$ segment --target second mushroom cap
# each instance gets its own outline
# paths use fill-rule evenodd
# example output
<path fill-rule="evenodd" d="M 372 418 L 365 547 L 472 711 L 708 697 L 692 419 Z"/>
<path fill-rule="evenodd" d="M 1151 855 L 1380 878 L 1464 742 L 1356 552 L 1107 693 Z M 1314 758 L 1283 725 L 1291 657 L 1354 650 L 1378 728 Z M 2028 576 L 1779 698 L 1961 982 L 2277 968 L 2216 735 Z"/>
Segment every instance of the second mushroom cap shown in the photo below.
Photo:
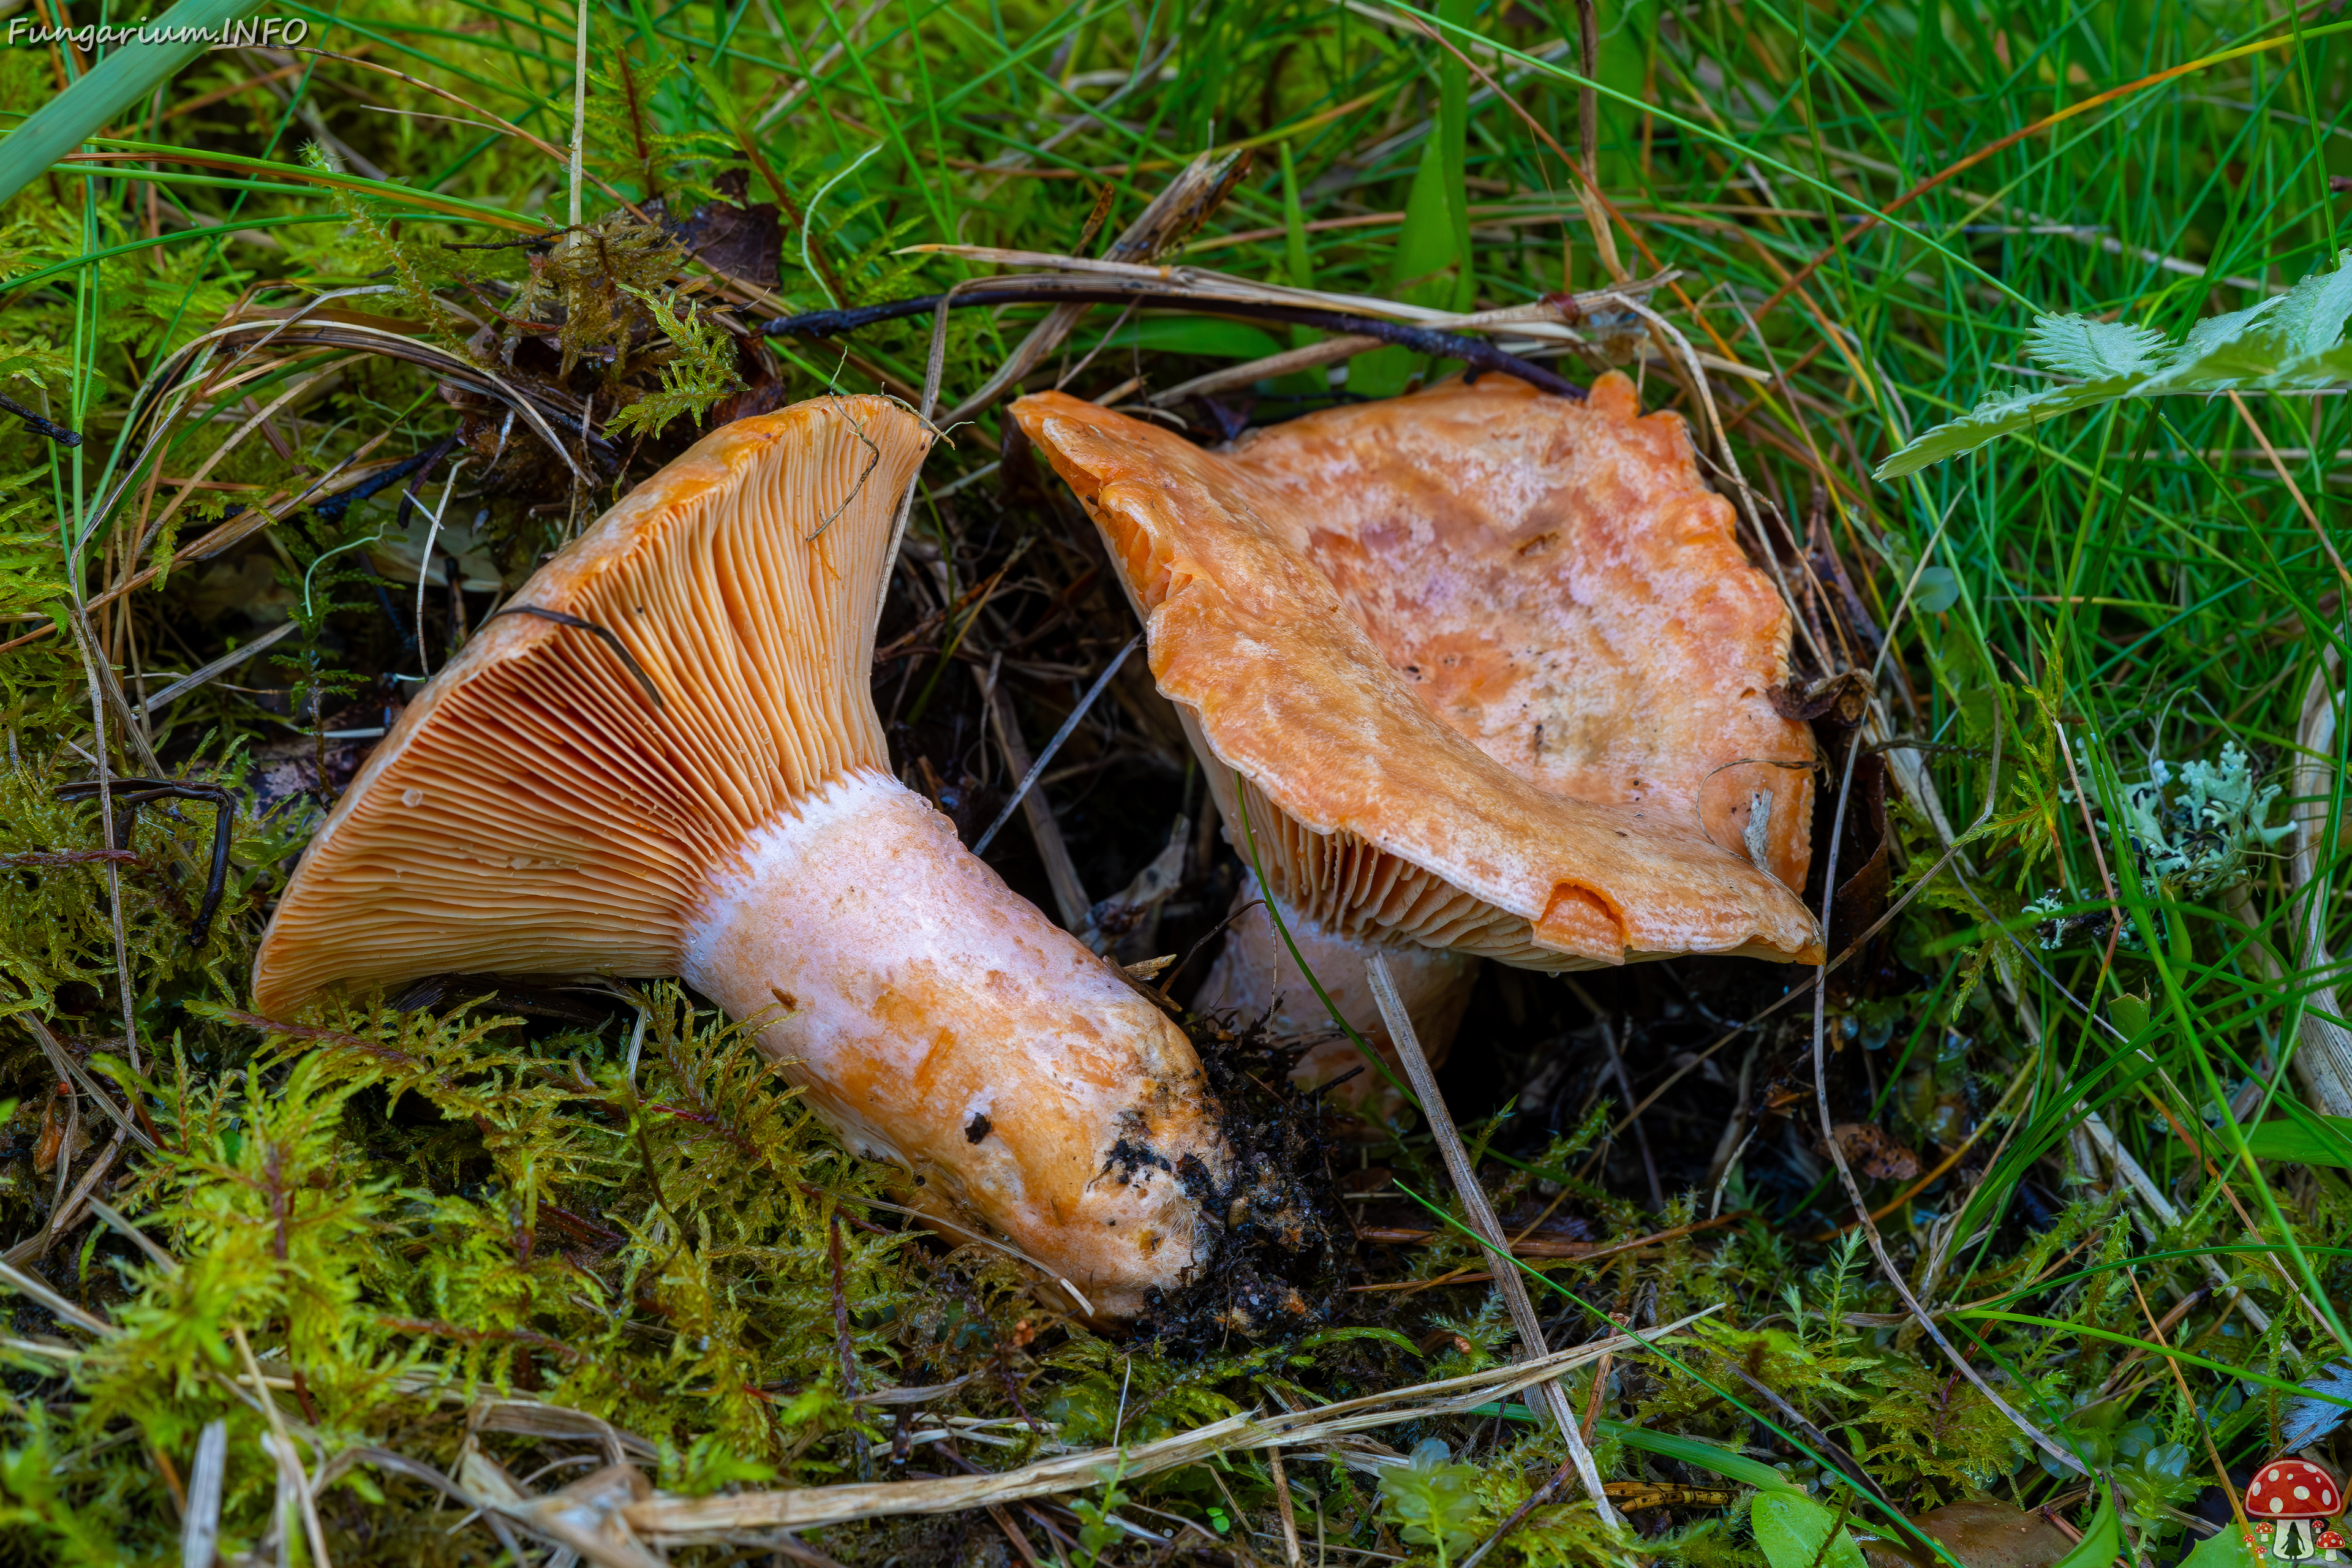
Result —
<path fill-rule="evenodd" d="M 1786 678 L 1790 616 L 1770 584 L 1739 552 L 1728 506 L 1698 480 L 1686 432 L 1671 414 L 1641 417 L 1631 383 L 1609 375 L 1580 404 L 1500 376 L 1305 417 L 1212 453 L 1158 428 L 1055 393 L 1021 399 L 1013 413 L 1100 526 L 1150 632 L 1152 668 L 1207 759 L 1230 831 L 1286 905 L 1345 935 L 1456 950 L 1556 971 L 1693 952 L 1820 962 L 1818 927 L 1796 896 L 1808 863 L 1813 753 L 1804 727 L 1778 717 L 1766 692 Z"/>

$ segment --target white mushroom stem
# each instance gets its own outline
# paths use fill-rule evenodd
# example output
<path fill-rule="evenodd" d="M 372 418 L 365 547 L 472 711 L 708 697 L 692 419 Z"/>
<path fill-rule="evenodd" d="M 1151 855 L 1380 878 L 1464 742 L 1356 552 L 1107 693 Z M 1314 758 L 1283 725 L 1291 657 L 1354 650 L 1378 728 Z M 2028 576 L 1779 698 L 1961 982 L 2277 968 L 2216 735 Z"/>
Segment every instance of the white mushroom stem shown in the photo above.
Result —
<path fill-rule="evenodd" d="M 1132 1316 L 1152 1289 L 1177 1289 L 1207 1260 L 1216 1237 L 1185 1187 L 1223 1186 L 1231 1173 L 1193 1052 L 1171 1022 L 964 849 L 945 818 L 888 776 L 861 771 L 818 791 L 752 834 L 737 863 L 719 872 L 690 930 L 679 972 L 735 1018 L 758 1021 L 760 1047 L 858 1149 L 899 1163 L 967 1215 L 985 1215 L 1013 1246 L 1066 1276 L 1102 1315 Z"/>
<path fill-rule="evenodd" d="M 1392 1120 L 1405 1102 L 1391 1077 L 1365 1062 L 1361 1051 L 1332 1021 L 1331 1014 L 1301 971 L 1265 906 L 1249 908 L 1266 897 L 1254 875 L 1244 877 L 1223 947 L 1193 1005 L 1199 1009 L 1231 1008 L 1247 1024 L 1268 1013 L 1267 1030 L 1276 1040 L 1311 1042 L 1288 1076 L 1301 1089 L 1318 1088 L 1360 1066 L 1364 1070 L 1330 1092 L 1327 1102 L 1360 1120 L 1368 1134 Z M 1366 977 L 1370 954 L 1382 953 L 1432 1066 L 1444 1062 L 1480 964 L 1476 956 L 1411 944 L 1375 943 L 1340 934 L 1286 906 L 1280 913 L 1288 936 L 1340 1016 L 1402 1080 L 1400 1060 Z"/>

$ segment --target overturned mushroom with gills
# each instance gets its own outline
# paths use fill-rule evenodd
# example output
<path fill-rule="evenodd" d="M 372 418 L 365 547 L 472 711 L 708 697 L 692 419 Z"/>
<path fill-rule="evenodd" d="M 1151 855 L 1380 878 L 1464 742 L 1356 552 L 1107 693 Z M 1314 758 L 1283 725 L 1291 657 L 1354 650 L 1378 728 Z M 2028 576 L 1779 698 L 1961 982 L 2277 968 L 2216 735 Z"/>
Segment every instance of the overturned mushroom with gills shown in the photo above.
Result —
<path fill-rule="evenodd" d="M 1631 382 L 1611 374 L 1580 401 L 1492 374 L 1272 426 L 1219 451 L 1058 393 L 1021 399 L 1014 416 L 1096 521 L 1149 635 L 1154 677 L 1181 715 L 1216 791 L 1229 841 L 1254 866 L 1335 1006 L 1383 1055 L 1392 1053 L 1362 974 L 1372 952 L 1386 953 L 1426 1049 L 1452 1032 L 1479 957 L 1553 973 L 1696 952 L 1820 963 L 1817 926 L 1798 898 L 1809 862 L 1812 751 L 1805 728 L 1778 716 L 1766 693 L 1787 678 L 1790 616 L 1771 584 L 1739 551 L 1730 507 L 1700 482 L 1687 431 L 1670 412 L 1642 416 Z M 1240 919 L 1197 1004 L 1265 1012 L 1300 1035 L 1333 1031 L 1267 918 Z M 1359 1063 L 1352 1045 L 1327 1040 L 1309 1048 L 1294 1077 L 1320 1083 Z M 1384 1119 L 1398 1098 L 1383 1075 L 1362 1074 L 1348 1089 L 1367 1118 Z"/>
<path fill-rule="evenodd" d="M 682 977 L 757 1032 L 758 1047 L 858 1151 L 911 1172 L 922 1205 L 953 1226 L 1009 1247 L 1076 1289 L 1097 1318 L 1129 1317 L 1202 1275 L 1221 1235 L 1213 1206 L 1233 1164 L 1192 1046 L 1165 1016 L 963 847 L 947 819 L 893 777 L 867 683 L 896 509 L 930 440 L 913 415 L 885 398 L 824 398 L 725 426 L 642 485 L 541 570 L 412 704 L 320 828 L 271 921 L 256 963 L 256 1005 L 274 1017 L 333 987 L 371 988 L 446 972 Z"/>

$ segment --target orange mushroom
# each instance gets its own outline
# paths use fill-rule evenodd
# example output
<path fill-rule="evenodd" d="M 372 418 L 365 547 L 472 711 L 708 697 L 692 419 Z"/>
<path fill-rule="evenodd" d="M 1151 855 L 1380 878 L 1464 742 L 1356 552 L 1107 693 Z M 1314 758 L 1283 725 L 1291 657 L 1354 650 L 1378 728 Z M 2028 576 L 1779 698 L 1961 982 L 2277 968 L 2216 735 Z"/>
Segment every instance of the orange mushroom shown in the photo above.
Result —
<path fill-rule="evenodd" d="M 901 1164 L 965 1226 L 1001 1239 L 1076 1287 L 1099 1316 L 1129 1316 L 1202 1270 L 1220 1232 L 1203 1211 L 1234 1164 L 1191 1044 L 1159 1010 L 965 851 L 946 818 L 893 778 L 867 684 L 896 508 L 929 447 L 929 432 L 899 405 L 868 397 L 823 399 L 725 426 L 644 484 L 550 563 L 407 710 L 314 838 L 264 938 L 254 975 L 257 1005 L 275 1016 L 334 985 L 370 987 L 447 972 L 682 976 L 757 1032 L 760 1047 L 858 1151 Z"/>
<path fill-rule="evenodd" d="M 1818 926 L 1797 897 L 1808 865 L 1813 752 L 1805 728 L 1778 716 L 1766 691 L 1786 679 L 1790 617 L 1770 583 L 1738 550 L 1730 506 L 1701 484 L 1685 427 L 1672 413 L 1641 416 L 1632 384 L 1612 374 L 1579 402 L 1496 374 L 1276 425 L 1219 452 L 1058 393 L 1023 398 L 1013 413 L 1097 521 L 1149 633 L 1152 669 L 1208 768 L 1231 839 L 1258 865 L 1293 931 L 1307 931 L 1356 994 L 1367 950 L 1433 949 L 1552 972 L 1696 952 L 1820 963 Z M 1210 993 L 1227 1005 L 1265 1005 L 1288 981 L 1269 926 L 1244 921 Z M 1465 981 L 1424 964 L 1423 1005 L 1442 1016 Z M 1343 1008 L 1368 1036 L 1376 1021 L 1367 993 Z M 1309 1077 L 1337 1068 L 1338 1054 L 1317 1052 L 1299 1069 Z"/>

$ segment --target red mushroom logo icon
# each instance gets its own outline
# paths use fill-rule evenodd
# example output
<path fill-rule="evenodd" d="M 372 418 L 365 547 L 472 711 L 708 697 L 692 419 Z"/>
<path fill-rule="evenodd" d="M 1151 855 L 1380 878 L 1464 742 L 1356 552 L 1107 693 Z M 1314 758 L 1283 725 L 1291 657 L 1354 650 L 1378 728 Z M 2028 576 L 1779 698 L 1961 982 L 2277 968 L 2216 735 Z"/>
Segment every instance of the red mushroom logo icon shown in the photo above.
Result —
<path fill-rule="evenodd" d="M 2256 1550 L 2281 1563 L 2344 1563 L 2344 1539 L 2329 1523 L 2344 1507 L 2343 1490 L 2335 1478 L 2316 1465 L 2298 1459 L 2282 1458 L 2264 1466 L 2250 1484 L 2245 1498 L 2245 1512 L 2257 1530 L 2269 1526 L 2268 1544 Z"/>

